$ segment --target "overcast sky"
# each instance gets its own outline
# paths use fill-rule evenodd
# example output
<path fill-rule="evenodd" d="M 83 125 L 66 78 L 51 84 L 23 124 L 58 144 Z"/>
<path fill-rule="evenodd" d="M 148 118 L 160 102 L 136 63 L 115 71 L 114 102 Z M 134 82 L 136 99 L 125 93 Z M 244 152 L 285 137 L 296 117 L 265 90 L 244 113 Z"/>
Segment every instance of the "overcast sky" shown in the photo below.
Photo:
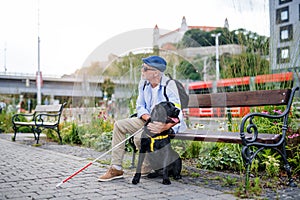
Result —
<path fill-rule="evenodd" d="M 230 31 L 241 27 L 255 32 L 261 35 L 269 36 L 269 15 L 268 0 L 187 0 L 183 1 L 175 0 L 153 0 L 149 1 L 137 0 L 45 0 L 0 0 L 0 72 L 4 72 L 6 66 L 7 72 L 28 73 L 34 74 L 38 68 L 38 36 L 40 36 L 40 68 L 43 74 L 51 74 L 58 75 L 69 74 L 82 67 L 89 56 L 96 48 L 125 33 L 143 29 L 152 30 L 157 23 L 159 29 L 172 30 L 180 27 L 182 18 L 184 15 L 189 26 L 210 26 L 223 27 L 225 18 L 229 20 Z M 134 38 L 124 39 L 124 45 L 131 42 Z M 110 45 L 122 45 L 122 39 Z M 152 42 L 152 37 L 146 41 Z"/>

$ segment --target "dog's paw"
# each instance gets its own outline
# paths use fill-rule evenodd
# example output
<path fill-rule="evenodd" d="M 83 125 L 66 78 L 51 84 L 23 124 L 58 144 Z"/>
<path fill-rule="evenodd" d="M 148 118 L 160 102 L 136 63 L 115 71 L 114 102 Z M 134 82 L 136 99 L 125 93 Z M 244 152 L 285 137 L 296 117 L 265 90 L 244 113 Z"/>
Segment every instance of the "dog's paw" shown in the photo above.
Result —
<path fill-rule="evenodd" d="M 132 180 L 132 184 L 134 184 L 135 185 L 139 183 L 139 180 L 135 179 L 134 177 Z"/>
<path fill-rule="evenodd" d="M 168 179 L 163 179 L 163 180 L 162 184 L 166 185 L 170 185 L 171 183 L 172 182 Z"/>
<path fill-rule="evenodd" d="M 136 185 L 137 184 L 138 184 L 140 180 L 140 176 L 139 175 L 135 175 L 132 180 L 132 184 Z"/>

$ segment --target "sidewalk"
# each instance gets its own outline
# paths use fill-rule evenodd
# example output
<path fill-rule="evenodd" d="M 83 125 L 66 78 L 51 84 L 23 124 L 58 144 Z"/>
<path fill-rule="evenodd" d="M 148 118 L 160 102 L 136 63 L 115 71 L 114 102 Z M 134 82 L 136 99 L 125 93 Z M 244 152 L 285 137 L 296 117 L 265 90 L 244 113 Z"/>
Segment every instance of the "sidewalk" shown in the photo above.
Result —
<path fill-rule="evenodd" d="M 232 195 L 223 193 L 219 191 L 173 181 L 171 185 L 162 185 L 160 179 L 152 179 L 142 178 L 140 184 L 136 185 L 131 184 L 132 174 L 126 173 L 125 178 L 108 182 L 97 182 L 97 177 L 106 171 L 106 167 L 96 162 L 64 184 L 62 184 L 60 188 L 56 188 L 56 185 L 92 160 L 85 158 L 61 153 L 41 148 L 10 141 L 1 137 L 0 142 L 1 151 L 0 156 L 0 199 L 65 199 L 126 199 L 205 199 L 224 200 L 237 199 Z M 20 133 L 16 140 L 20 140 Z"/>
<path fill-rule="evenodd" d="M 160 178 L 152 179 L 142 178 L 140 183 L 136 185 L 131 184 L 131 182 L 134 170 L 125 170 L 125 178 L 108 182 L 97 182 L 97 178 L 106 171 L 107 166 L 101 164 L 96 162 L 61 186 L 60 188 L 56 188 L 56 185 L 93 160 L 101 155 L 101 152 L 95 151 L 91 149 L 66 145 L 60 145 L 46 141 L 42 135 L 40 143 L 43 145 L 39 147 L 31 146 L 34 144 L 33 133 L 29 134 L 17 134 L 17 142 L 11 142 L 11 138 L 12 134 L 0 134 L 0 200 L 5 199 L 83 199 L 174 199 L 182 200 L 187 199 L 204 199 L 229 200 L 237 198 L 227 192 L 233 193 L 232 189 L 224 187 L 210 179 L 220 175 L 210 175 L 210 178 L 205 178 L 205 171 L 200 172 L 201 176 L 196 178 L 184 176 L 182 180 L 178 181 L 173 180 L 171 185 L 163 185 Z M 278 199 L 282 200 L 295 199 L 300 199 L 300 189 L 298 185 L 297 189 L 288 187 L 277 191 L 266 190 L 260 199 Z M 107 155 L 103 160 L 107 160 L 111 155 Z M 194 169 L 188 169 L 189 171 Z"/>

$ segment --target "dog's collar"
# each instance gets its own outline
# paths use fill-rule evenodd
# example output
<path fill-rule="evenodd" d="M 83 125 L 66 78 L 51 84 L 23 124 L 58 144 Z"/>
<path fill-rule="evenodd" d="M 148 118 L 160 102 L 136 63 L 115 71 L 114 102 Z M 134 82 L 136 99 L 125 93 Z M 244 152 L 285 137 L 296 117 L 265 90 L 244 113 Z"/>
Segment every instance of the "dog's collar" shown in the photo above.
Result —
<path fill-rule="evenodd" d="M 150 147 L 150 151 L 153 152 L 154 150 L 154 144 L 155 140 L 161 140 L 166 138 L 170 136 L 166 135 L 158 135 L 154 137 L 151 137 L 151 136 L 147 134 L 147 135 L 151 140 Z"/>

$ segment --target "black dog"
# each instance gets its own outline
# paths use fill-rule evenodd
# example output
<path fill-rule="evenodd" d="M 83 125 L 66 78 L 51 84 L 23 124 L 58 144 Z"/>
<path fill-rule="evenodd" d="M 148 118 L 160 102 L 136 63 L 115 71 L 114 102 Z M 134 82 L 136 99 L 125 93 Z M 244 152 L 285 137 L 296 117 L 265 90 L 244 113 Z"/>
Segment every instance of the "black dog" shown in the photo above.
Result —
<path fill-rule="evenodd" d="M 162 102 L 155 106 L 151 113 L 151 118 L 145 123 L 144 127 L 144 131 L 142 135 L 141 142 L 141 150 L 140 148 L 138 163 L 135 175 L 132 180 L 132 183 L 135 184 L 139 183 L 141 176 L 141 167 L 145 157 L 145 153 L 148 152 L 149 156 L 148 157 L 150 162 L 151 168 L 155 170 L 155 172 L 148 175 L 148 178 L 153 178 L 158 176 L 162 170 L 163 184 L 167 185 L 171 184 L 169 177 L 171 174 L 176 180 L 181 178 L 182 161 L 177 152 L 172 149 L 170 142 L 170 138 L 169 134 L 173 132 L 173 129 L 170 129 L 159 134 L 154 134 L 150 132 L 147 128 L 148 123 L 155 121 L 166 123 L 174 123 L 179 121 L 178 117 L 180 110 L 176 108 L 174 104 L 170 102 Z"/>

